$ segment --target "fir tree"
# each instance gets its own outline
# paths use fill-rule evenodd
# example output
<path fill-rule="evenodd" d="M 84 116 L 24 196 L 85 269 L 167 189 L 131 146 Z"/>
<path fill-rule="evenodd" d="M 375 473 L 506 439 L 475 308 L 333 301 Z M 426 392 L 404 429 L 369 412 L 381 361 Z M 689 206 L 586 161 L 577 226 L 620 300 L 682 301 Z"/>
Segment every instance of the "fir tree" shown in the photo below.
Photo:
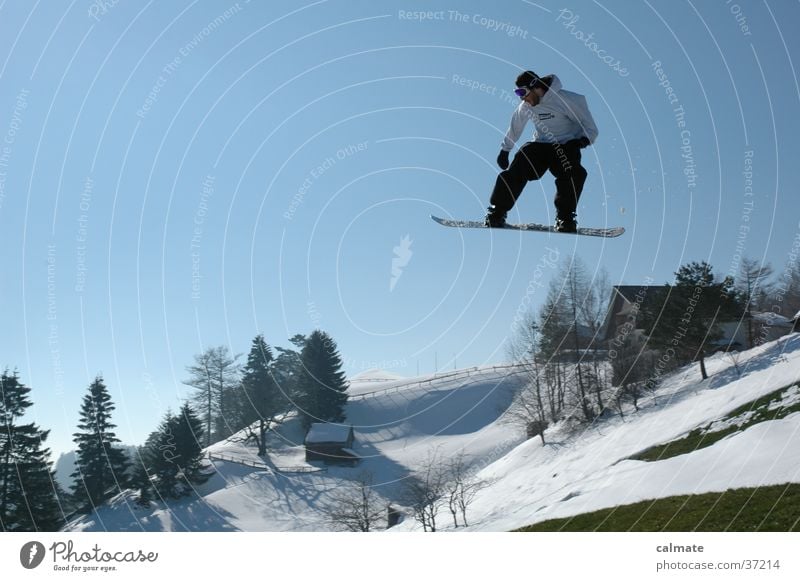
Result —
<path fill-rule="evenodd" d="M 183 480 L 188 484 L 193 485 L 200 484 L 206 481 L 209 476 L 203 473 L 202 461 L 204 454 L 201 442 L 204 434 L 202 423 L 189 404 L 185 402 L 175 420 L 175 425 L 173 429 L 178 456 L 176 460 L 180 468 Z"/>
<path fill-rule="evenodd" d="M 32 403 L 28 396 L 30 389 L 19 381 L 17 373 L 9 374 L 6 370 L 0 377 L 0 531 L 57 531 L 64 522 L 64 516 L 57 498 L 59 490 L 55 481 L 49 449 L 42 447 L 50 432 L 39 429 L 34 423 L 22 424 L 18 423 Z"/>
<path fill-rule="evenodd" d="M 75 499 L 83 509 L 92 509 L 126 487 L 128 483 L 128 475 L 129 461 L 124 451 L 113 445 L 120 442 L 114 431 L 115 426 L 111 421 L 111 414 L 115 408 L 102 378 L 98 376 L 89 386 L 89 392 L 84 398 L 81 406 L 78 430 L 72 437 L 77 446 L 76 456 L 76 469 L 71 476 L 75 481 L 72 488 Z"/>
<path fill-rule="evenodd" d="M 345 418 L 346 392 L 348 385 L 344 374 L 341 370 L 342 362 L 333 339 L 324 332 L 316 330 L 309 337 L 301 353 L 302 370 L 298 381 L 296 401 L 302 415 L 304 425 L 307 430 L 313 422 L 343 422 Z"/>
<path fill-rule="evenodd" d="M 176 416 L 168 411 L 156 432 L 150 436 L 143 455 L 145 467 L 149 477 L 154 477 L 155 485 L 161 497 L 178 498 L 189 493 L 193 485 L 205 482 L 209 476 L 202 473 L 202 460 L 203 452 L 200 442 L 204 437 L 202 422 L 187 402 Z"/>
<path fill-rule="evenodd" d="M 134 457 L 134 464 L 130 484 L 131 487 L 139 491 L 139 496 L 136 503 L 146 507 L 149 506 L 153 499 L 153 489 L 148 468 L 149 463 L 149 450 L 146 445 L 139 447 Z"/>
<path fill-rule="evenodd" d="M 140 452 L 139 457 L 141 464 L 141 471 L 137 467 L 135 485 L 140 491 L 140 499 L 150 500 L 150 492 L 155 491 L 160 498 L 175 496 L 178 467 L 172 460 L 176 455 L 174 437 L 172 430 L 174 423 L 174 416 L 171 411 L 167 411 L 155 431 L 150 434 Z"/>
<path fill-rule="evenodd" d="M 250 405 L 248 419 L 248 424 L 257 421 L 259 426 L 258 435 L 258 454 L 262 456 L 266 455 L 266 437 L 269 426 L 278 414 L 284 411 L 286 406 L 286 400 L 277 383 L 273 374 L 273 367 L 274 359 L 272 351 L 262 335 L 258 335 L 253 341 L 243 375 L 242 383 L 245 394 Z"/>
<path fill-rule="evenodd" d="M 301 334 L 297 334 L 288 340 L 294 345 L 296 349 L 276 347 L 277 355 L 271 365 L 274 378 L 278 388 L 285 397 L 293 397 L 297 390 L 297 383 L 302 373 L 302 369 L 301 352 L 308 338 Z"/>

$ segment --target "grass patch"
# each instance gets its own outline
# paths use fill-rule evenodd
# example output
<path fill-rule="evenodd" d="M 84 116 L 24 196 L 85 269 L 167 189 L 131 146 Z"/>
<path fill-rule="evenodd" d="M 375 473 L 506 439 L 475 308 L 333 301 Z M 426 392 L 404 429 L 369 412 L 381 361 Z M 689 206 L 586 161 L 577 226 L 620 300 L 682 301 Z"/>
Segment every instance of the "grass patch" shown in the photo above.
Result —
<path fill-rule="evenodd" d="M 733 531 L 742 532 L 800 532 L 800 484 L 791 483 L 755 488 L 743 488 L 722 492 L 670 497 L 586 513 L 569 518 L 549 520 L 522 528 L 517 532 L 628 532 L 688 532 L 692 531 L 715 532 Z"/>
<path fill-rule="evenodd" d="M 793 396 L 800 388 L 800 384 L 793 384 L 761 397 L 732 411 L 722 418 L 692 431 L 682 438 L 649 448 L 630 457 L 631 460 L 656 461 L 677 456 L 710 446 L 728 436 L 762 422 L 780 419 L 800 410 L 800 400 L 792 402 Z M 787 404 L 781 404 L 785 400 Z"/>

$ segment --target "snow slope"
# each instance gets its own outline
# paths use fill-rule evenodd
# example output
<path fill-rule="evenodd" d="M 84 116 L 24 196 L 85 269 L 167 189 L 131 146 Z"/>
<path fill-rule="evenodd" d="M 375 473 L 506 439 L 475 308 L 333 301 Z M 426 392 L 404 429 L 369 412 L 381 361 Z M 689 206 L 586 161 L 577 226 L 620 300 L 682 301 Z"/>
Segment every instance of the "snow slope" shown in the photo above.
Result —
<path fill-rule="evenodd" d="M 537 439 L 526 442 L 479 475 L 497 482 L 475 502 L 473 519 L 480 523 L 472 529 L 505 530 L 554 518 L 561 518 L 610 507 L 663 497 L 800 481 L 800 412 L 779 420 L 760 423 L 695 452 L 655 462 L 628 460 L 630 456 L 649 447 L 675 439 L 759 397 L 800 380 L 800 336 L 794 335 L 745 353 L 738 365 L 743 366 L 741 378 L 736 378 L 730 356 L 719 354 L 710 360 L 709 372 L 716 375 L 701 383 L 696 365 L 670 377 L 658 393 L 659 406 L 646 402 L 647 407 L 623 420 L 615 418 L 572 438 L 551 434 L 546 447 Z M 519 498 L 521 502 L 496 502 L 504 498 Z"/>
<path fill-rule="evenodd" d="M 290 416 L 272 437 L 270 457 L 265 461 L 257 457 L 253 448 L 229 440 L 209 448 L 215 475 L 196 490 L 197 497 L 158 503 L 146 510 L 135 506 L 132 493 L 121 494 L 94 513 L 74 521 L 68 530 L 194 530 L 295 531 L 332 530 L 321 510 L 333 493 L 365 471 L 370 471 L 377 491 L 386 501 L 400 506 L 403 480 L 434 452 L 442 458 L 463 451 L 473 472 L 492 484 L 480 492 L 470 510 L 470 530 L 507 530 L 535 522 L 638 501 L 674 495 L 800 481 L 800 413 L 776 421 L 762 422 L 696 452 L 656 462 L 633 461 L 628 457 L 655 444 L 667 442 L 723 416 L 730 411 L 776 389 L 800 381 L 800 335 L 794 334 L 738 356 L 739 378 L 732 356 L 720 354 L 706 360 L 711 378 L 701 383 L 696 365 L 667 377 L 655 396 L 642 400 L 640 412 L 605 419 L 577 434 L 557 425 L 546 432 L 546 446 L 537 438 L 526 441 L 519 428 L 504 421 L 503 415 L 522 379 L 505 368 L 485 368 L 411 379 L 384 377 L 354 383 L 346 415 L 356 431 L 355 451 L 365 459 L 355 468 L 311 466 L 305 462 L 299 420 Z M 391 531 L 420 530 L 410 517 Z M 449 519 L 443 515 L 439 524 L 446 530 Z"/>

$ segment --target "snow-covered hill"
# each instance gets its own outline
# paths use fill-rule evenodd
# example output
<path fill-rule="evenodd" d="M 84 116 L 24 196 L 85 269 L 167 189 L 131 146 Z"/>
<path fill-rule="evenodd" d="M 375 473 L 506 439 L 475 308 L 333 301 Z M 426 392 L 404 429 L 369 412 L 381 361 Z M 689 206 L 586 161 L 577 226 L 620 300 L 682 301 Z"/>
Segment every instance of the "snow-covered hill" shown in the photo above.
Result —
<path fill-rule="evenodd" d="M 266 463 L 252 449 L 234 441 L 220 442 L 209 449 L 216 475 L 196 490 L 198 497 L 156 504 L 147 510 L 135 506 L 132 493 L 120 495 L 93 514 L 75 521 L 69 530 L 191 530 L 306 531 L 331 529 L 321 508 L 341 486 L 368 470 L 380 496 L 399 507 L 403 480 L 435 451 L 442 458 L 464 451 L 470 470 L 489 483 L 470 508 L 470 530 L 507 530 L 535 522 L 643 500 L 674 495 L 800 481 L 800 413 L 754 425 L 695 452 L 655 462 L 631 460 L 633 454 L 684 435 L 765 394 L 800 381 L 800 335 L 795 334 L 739 355 L 735 365 L 732 356 L 720 354 L 706 360 L 711 378 L 702 383 L 695 365 L 667 377 L 655 396 L 644 399 L 639 412 L 606 419 L 576 434 L 556 425 L 546 433 L 546 446 L 537 438 L 526 441 L 519 428 L 504 420 L 504 414 L 522 380 L 503 367 L 466 370 L 424 378 L 369 377 L 353 383 L 346 416 L 357 432 L 355 450 L 364 460 L 355 468 L 311 466 L 305 462 L 299 420 L 289 417 L 273 436 L 270 456 Z M 418 530 L 420 526 L 410 517 L 391 531 Z M 448 528 L 447 518 L 441 518 L 441 528 Z"/>

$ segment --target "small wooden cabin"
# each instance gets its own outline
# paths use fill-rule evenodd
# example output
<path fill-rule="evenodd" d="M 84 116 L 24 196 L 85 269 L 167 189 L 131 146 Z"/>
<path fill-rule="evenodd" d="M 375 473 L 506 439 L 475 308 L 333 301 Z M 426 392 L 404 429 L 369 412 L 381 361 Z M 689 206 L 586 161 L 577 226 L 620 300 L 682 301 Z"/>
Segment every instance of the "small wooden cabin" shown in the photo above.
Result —
<path fill-rule="evenodd" d="M 356 465 L 361 458 L 352 450 L 355 441 L 353 427 L 339 424 L 321 423 L 313 423 L 305 437 L 306 461 L 322 461 L 328 464 L 335 464 Z"/>

